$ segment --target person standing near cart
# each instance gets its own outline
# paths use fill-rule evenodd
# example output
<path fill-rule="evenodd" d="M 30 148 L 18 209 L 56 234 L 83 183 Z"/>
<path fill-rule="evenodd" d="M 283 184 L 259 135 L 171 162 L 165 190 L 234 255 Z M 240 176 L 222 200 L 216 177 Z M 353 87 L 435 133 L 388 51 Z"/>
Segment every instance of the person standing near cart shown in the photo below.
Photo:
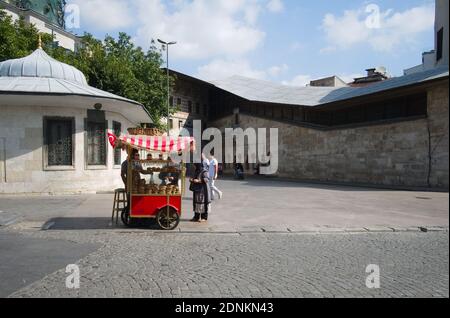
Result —
<path fill-rule="evenodd" d="M 135 171 L 139 173 L 146 174 L 151 174 L 153 173 L 144 170 L 140 162 L 139 163 L 140 157 L 140 155 L 137 149 L 133 149 L 131 153 L 132 167 L 132 171 Z M 121 168 L 121 177 L 126 189 L 128 188 L 127 184 L 128 176 L 128 163 L 129 159 L 128 158 L 122 163 Z"/>
<path fill-rule="evenodd" d="M 202 163 L 196 163 L 195 166 L 194 178 L 189 179 L 191 183 L 190 190 L 193 191 L 193 202 L 194 218 L 190 221 L 197 222 L 204 222 L 208 220 L 208 214 L 210 209 L 211 199 L 211 190 L 210 186 L 209 177 L 208 166 L 204 160 Z"/>

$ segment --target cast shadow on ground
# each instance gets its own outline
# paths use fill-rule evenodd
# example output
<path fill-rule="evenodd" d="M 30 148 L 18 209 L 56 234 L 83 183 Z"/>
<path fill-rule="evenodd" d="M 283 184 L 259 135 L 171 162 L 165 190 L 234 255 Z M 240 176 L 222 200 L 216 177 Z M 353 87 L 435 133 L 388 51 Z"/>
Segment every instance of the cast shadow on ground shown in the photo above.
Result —
<path fill-rule="evenodd" d="M 349 192 L 374 192 L 390 190 L 395 190 L 402 191 L 402 189 L 396 189 L 391 187 L 387 187 L 371 185 L 349 184 L 339 184 L 323 182 L 313 182 L 303 181 L 289 180 L 266 177 L 255 177 L 251 176 L 243 180 L 239 180 L 227 179 L 229 181 L 234 181 L 238 183 L 243 186 L 256 187 L 266 187 L 289 188 L 303 188 L 322 190 L 327 190 Z"/>
<path fill-rule="evenodd" d="M 135 229 L 148 230 L 161 231 L 161 230 L 154 219 L 141 220 L 137 221 L 133 227 L 128 227 L 123 224 L 120 217 L 116 225 L 116 219 L 113 223 L 110 217 L 59 217 L 57 218 L 52 218 L 46 222 L 42 229 L 51 231 L 54 230 L 106 230 L 129 229 Z M 189 222 L 189 218 L 181 218 L 180 224 L 184 223 Z"/>

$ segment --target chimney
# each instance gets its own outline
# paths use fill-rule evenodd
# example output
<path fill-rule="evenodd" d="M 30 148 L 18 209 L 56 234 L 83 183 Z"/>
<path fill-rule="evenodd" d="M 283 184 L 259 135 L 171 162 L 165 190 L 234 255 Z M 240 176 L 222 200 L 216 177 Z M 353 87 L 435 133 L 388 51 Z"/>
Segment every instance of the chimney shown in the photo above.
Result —
<path fill-rule="evenodd" d="M 382 66 L 379 67 L 366 69 L 367 75 L 366 77 L 356 78 L 354 79 L 353 83 L 348 84 L 352 87 L 358 87 L 367 86 L 377 82 L 383 81 L 389 79 L 389 77 L 387 73 L 386 68 Z"/>
<path fill-rule="evenodd" d="M 367 75 L 367 77 L 371 77 L 375 75 L 376 69 L 377 68 L 369 68 L 371 69 L 366 69 Z"/>

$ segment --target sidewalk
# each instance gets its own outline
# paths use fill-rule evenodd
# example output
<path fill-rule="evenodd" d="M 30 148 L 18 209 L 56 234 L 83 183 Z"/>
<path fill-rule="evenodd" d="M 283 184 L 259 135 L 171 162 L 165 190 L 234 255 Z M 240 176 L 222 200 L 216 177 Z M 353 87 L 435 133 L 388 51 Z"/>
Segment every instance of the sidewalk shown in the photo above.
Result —
<path fill-rule="evenodd" d="M 188 190 L 183 201 L 183 210 L 181 223 L 176 232 L 248 233 L 253 232 L 311 233 L 409 231 L 438 231 L 449 229 L 449 193 L 403 191 L 287 182 L 274 180 L 260 180 L 250 179 L 245 181 L 221 180 L 216 183 L 224 193 L 224 199 L 213 202 L 209 220 L 206 224 L 191 223 L 192 211 L 192 196 Z M 74 196 L 63 199 L 56 197 L 31 197 L 26 200 L 27 204 L 22 207 L 28 211 L 21 213 L 23 198 L 0 197 L 0 209 L 6 213 L 14 213 L 22 216 L 22 221 L 41 222 L 45 229 L 60 230 L 124 230 L 122 224 L 111 226 L 111 212 L 113 195 L 109 194 L 92 195 Z"/>

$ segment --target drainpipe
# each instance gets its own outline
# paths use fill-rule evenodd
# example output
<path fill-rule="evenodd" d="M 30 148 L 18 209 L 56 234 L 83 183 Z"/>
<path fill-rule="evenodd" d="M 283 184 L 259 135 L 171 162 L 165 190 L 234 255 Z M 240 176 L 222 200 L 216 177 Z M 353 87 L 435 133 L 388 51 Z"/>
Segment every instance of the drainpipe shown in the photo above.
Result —
<path fill-rule="evenodd" d="M 427 117 L 427 122 L 428 140 L 428 166 L 427 181 L 427 185 L 430 189 L 431 187 L 431 181 L 432 161 L 432 153 L 431 136 L 431 132 L 429 120 Z"/>
<path fill-rule="evenodd" d="M 3 175 L 3 179 L 4 183 L 7 183 L 6 163 L 6 137 L 1 137 L 2 141 L 3 149 L 2 148 L 3 156 L 3 168 L 4 172 Z"/>
<path fill-rule="evenodd" d="M 427 119 L 428 140 L 428 168 L 427 183 L 428 187 L 432 188 L 431 181 L 432 163 L 432 159 L 433 155 L 438 147 L 441 143 L 445 136 L 445 132 L 447 131 L 448 131 L 448 124 L 446 127 L 443 131 L 445 131 L 444 132 L 435 142 L 435 144 L 433 148 L 432 146 L 432 142 L 431 133 L 430 122 L 428 118 Z"/>

